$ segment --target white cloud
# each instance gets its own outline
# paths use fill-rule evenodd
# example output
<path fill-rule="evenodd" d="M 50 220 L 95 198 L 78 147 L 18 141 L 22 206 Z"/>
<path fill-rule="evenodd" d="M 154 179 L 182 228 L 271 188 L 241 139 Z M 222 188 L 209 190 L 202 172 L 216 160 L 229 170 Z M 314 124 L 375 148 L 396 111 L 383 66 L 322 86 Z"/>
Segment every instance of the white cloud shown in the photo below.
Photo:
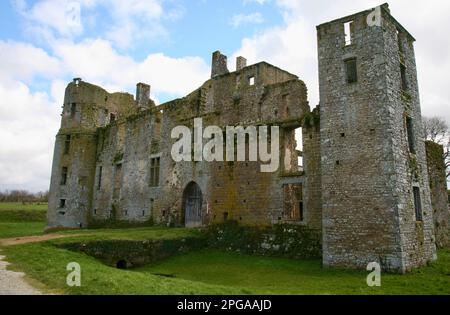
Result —
<path fill-rule="evenodd" d="M 137 62 L 129 56 L 119 54 L 107 40 L 88 40 L 78 44 L 70 42 L 62 42 L 54 46 L 55 55 L 59 58 L 66 69 L 74 76 L 79 76 L 88 81 L 104 86 L 109 89 L 121 90 L 125 89 L 132 90 L 137 82 L 146 82 L 152 85 L 152 90 L 156 93 L 167 93 L 181 96 L 190 92 L 197 88 L 209 77 L 209 66 L 199 57 L 172 58 L 160 53 L 150 54 L 141 62 Z"/>
<path fill-rule="evenodd" d="M 60 108 L 50 96 L 45 93 L 31 93 L 26 85 L 18 81 L 12 84 L 5 85 L 0 82 L 0 137 L 2 141 L 0 145 L 0 189 L 28 189 L 34 191 L 47 189 L 49 185 L 49 177 L 53 152 L 53 141 L 58 129 Z"/>
<path fill-rule="evenodd" d="M 120 48 L 125 49 L 132 47 L 133 43 L 136 41 L 150 40 L 160 36 L 167 36 L 167 32 L 161 22 L 165 12 L 164 11 L 160 0 L 132 0 L 128 1 L 112 0 L 103 0 L 110 9 L 114 23 L 106 32 L 105 37 L 110 40 Z"/>
<path fill-rule="evenodd" d="M 29 27 L 42 35 L 48 36 L 47 32 L 54 31 L 64 37 L 78 35 L 83 32 L 83 26 L 81 22 L 81 8 L 90 6 L 94 3 L 88 0 L 70 1 L 48 0 L 40 1 L 29 7 L 24 0 L 15 0 L 15 9 L 30 23 Z"/>
<path fill-rule="evenodd" d="M 258 12 L 254 13 L 248 14 L 247 15 L 243 14 L 237 14 L 232 17 L 230 23 L 235 29 L 243 24 L 260 24 L 264 22 L 264 19 L 262 15 Z"/>
<path fill-rule="evenodd" d="M 26 81 L 31 80 L 34 76 L 39 75 L 48 78 L 52 78 L 60 74 L 61 74 L 61 66 L 59 60 L 47 54 L 44 50 L 27 43 L 9 41 L 5 42 L 0 40 L 0 70 L 0 80 L 4 81 L 17 79 Z"/>
<path fill-rule="evenodd" d="M 283 12 L 284 24 L 277 27 L 272 27 L 250 38 L 243 39 L 241 46 L 234 55 L 242 55 L 252 62 L 265 60 L 298 75 L 307 84 L 310 102 L 313 107 L 319 102 L 317 49 L 316 30 L 315 26 L 328 21 L 374 7 L 381 3 L 375 0 L 354 1 L 350 0 L 336 1 L 320 0 L 316 1 L 296 0 L 277 0 L 277 4 Z M 390 0 L 390 8 L 393 16 L 418 39 L 415 46 L 418 69 L 419 84 L 423 114 L 430 116 L 444 116 L 450 123 L 450 91 L 447 79 L 450 68 L 450 41 L 436 30 L 450 30 L 450 21 L 447 16 L 450 9 L 450 2 L 445 0 L 425 1 L 410 1 L 406 6 L 404 1 L 396 0 Z"/>
<path fill-rule="evenodd" d="M 20 13 L 27 23 L 25 27 L 30 36 L 35 36 L 46 43 L 51 43 L 60 38 L 73 39 L 84 33 L 86 26 L 102 34 L 101 36 L 110 40 L 121 49 L 128 49 L 137 41 L 150 40 L 160 36 L 167 36 L 167 32 L 163 24 L 165 20 L 173 21 L 181 17 L 184 12 L 182 6 L 175 6 L 166 12 L 163 7 L 163 0 L 131 0 L 127 1 L 117 0 L 74 0 L 70 1 L 50 0 L 41 0 L 29 6 L 25 0 L 14 0 L 14 8 Z M 106 18 L 111 24 L 102 23 Z M 96 16 L 100 11 L 102 16 Z"/>

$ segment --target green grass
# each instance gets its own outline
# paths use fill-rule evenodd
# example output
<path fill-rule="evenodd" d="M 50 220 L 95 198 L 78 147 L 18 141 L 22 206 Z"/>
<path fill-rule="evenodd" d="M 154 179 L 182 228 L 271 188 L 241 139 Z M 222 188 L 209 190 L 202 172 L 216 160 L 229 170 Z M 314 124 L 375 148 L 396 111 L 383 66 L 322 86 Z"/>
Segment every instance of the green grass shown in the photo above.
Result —
<path fill-rule="evenodd" d="M 44 230 L 46 226 L 46 222 L 26 222 L 22 223 L 14 222 L 0 222 L 0 238 L 9 238 L 26 236 L 37 235 L 42 235 Z"/>
<path fill-rule="evenodd" d="M 367 272 L 363 271 L 322 269 L 320 260 L 298 261 L 286 259 L 249 256 L 213 250 L 203 250 L 173 257 L 158 264 L 128 271 L 120 270 L 106 266 L 97 260 L 84 254 L 62 249 L 54 246 L 65 242 L 99 240 L 117 240 L 171 239 L 198 235 L 200 231 L 184 229 L 170 229 L 158 227 L 127 229 L 80 230 L 56 232 L 67 237 L 45 242 L 3 247 L 2 252 L 12 264 L 13 269 L 23 271 L 30 277 L 40 282 L 51 292 L 73 294 L 450 294 L 450 250 L 440 250 L 438 262 L 404 275 L 382 274 L 382 287 L 370 288 L 366 285 Z M 0 203 L 0 238 L 6 238 L 31 235 L 42 235 L 46 224 L 45 219 L 46 205 L 23 205 L 19 203 Z M 66 285 L 66 267 L 69 262 L 78 262 L 81 266 L 82 286 L 71 288 Z M 173 275 L 172 279 L 154 274 Z"/>
<path fill-rule="evenodd" d="M 4 247 L 2 249 L 9 262 L 13 263 L 13 268 L 22 271 L 57 292 L 72 294 L 401 294 L 450 294 L 450 250 L 439 251 L 439 261 L 405 275 L 389 274 L 382 274 L 382 287 L 370 288 L 366 285 L 367 271 L 321 269 L 321 261 L 299 261 L 286 259 L 250 256 L 213 250 L 203 250 L 173 257 L 159 264 L 132 270 L 120 270 L 106 266 L 97 260 L 84 254 L 58 248 L 54 245 L 70 239 L 60 239 L 47 242 Z M 82 287 L 70 288 L 65 283 L 67 274 L 66 265 L 70 262 L 78 262 L 81 266 Z M 180 237 L 191 231 L 155 229 L 129 231 L 133 238 L 144 233 L 147 239 L 162 237 L 163 234 Z M 102 231 L 103 238 L 117 237 L 126 231 L 116 232 Z M 156 275 L 174 275 L 170 278 Z"/>
<path fill-rule="evenodd" d="M 49 206 L 45 203 L 30 203 L 23 204 L 19 202 L 0 202 L 0 211 L 7 210 L 23 210 L 42 211 L 46 211 L 48 207 Z"/>
<path fill-rule="evenodd" d="M 12 203 L 0 203 L 0 238 L 8 238 L 43 234 L 46 224 L 46 218 L 47 204 L 32 204 Z"/>
<path fill-rule="evenodd" d="M 170 229 L 162 227 L 144 227 L 146 228 L 122 229 L 99 229 L 60 231 L 54 234 L 65 235 L 65 238 L 52 241 L 55 243 L 59 243 L 77 241 L 104 240 L 131 240 L 162 239 L 170 239 L 181 238 L 191 236 L 196 236 L 200 234 L 198 230 L 179 228 L 172 228 Z"/>
<path fill-rule="evenodd" d="M 45 242 L 6 247 L 2 248 L 3 254 L 7 255 L 7 260 L 13 263 L 13 270 L 24 271 L 28 276 L 41 282 L 51 292 L 74 294 L 188 294 L 243 294 L 250 293 L 239 288 L 208 284 L 189 280 L 164 278 L 146 273 L 115 269 L 102 264 L 97 260 L 84 254 L 57 248 L 50 242 Z M 65 268 L 69 262 L 78 262 L 81 267 L 81 287 L 69 287 L 65 284 L 68 273 Z"/>
<path fill-rule="evenodd" d="M 366 285 L 366 278 L 369 272 L 351 270 L 321 269 L 321 261 L 296 261 L 287 259 L 247 256 L 213 250 L 204 250 L 185 255 L 174 257 L 157 265 L 142 268 L 138 271 L 153 274 L 173 275 L 177 278 L 213 284 L 219 284 L 240 288 L 253 293 L 262 294 L 410 294 L 418 295 L 423 294 L 450 294 L 450 250 L 439 251 L 440 258 L 438 262 L 405 275 L 387 274 L 382 274 L 382 286 L 371 288 Z"/>

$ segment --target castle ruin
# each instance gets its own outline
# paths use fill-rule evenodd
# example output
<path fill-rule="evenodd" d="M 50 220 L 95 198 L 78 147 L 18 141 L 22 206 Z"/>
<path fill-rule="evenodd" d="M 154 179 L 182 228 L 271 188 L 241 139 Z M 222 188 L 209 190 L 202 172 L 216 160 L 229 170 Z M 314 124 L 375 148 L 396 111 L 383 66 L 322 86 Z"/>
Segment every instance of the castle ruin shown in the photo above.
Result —
<path fill-rule="evenodd" d="M 448 222 L 448 209 L 442 195 L 446 182 L 439 181 L 430 186 L 429 174 L 440 174 L 439 160 L 428 164 L 423 132 L 412 35 L 393 18 L 386 3 L 379 7 L 317 26 L 320 96 L 320 105 L 312 111 L 308 102 L 306 85 L 295 75 L 264 62 L 248 66 L 244 57 L 238 57 L 235 72 L 228 72 L 226 56 L 218 52 L 213 53 L 211 78 L 200 87 L 185 97 L 156 106 L 150 98 L 150 86 L 142 83 L 137 84 L 136 97 L 126 93 L 111 93 L 77 78 L 66 89 L 60 129 L 56 138 L 51 181 L 48 220 L 48 227 L 84 228 L 94 221 L 116 220 L 199 227 L 234 219 L 244 225 L 269 225 L 283 223 L 302 225 L 322 232 L 323 266 L 365 268 L 369 262 L 380 262 L 384 269 L 404 272 L 436 259 L 436 240 L 446 244 L 448 228 L 436 228 L 434 218 L 439 217 L 441 222 Z M 277 172 L 265 173 L 260 171 L 260 162 L 249 161 L 221 162 L 175 162 L 171 155 L 172 144 L 177 140 L 170 137 L 173 128 L 182 125 L 193 128 L 194 118 L 203 118 L 203 125 L 225 126 L 278 126 L 280 130 L 280 166 Z M 302 145 L 296 144 L 296 133 L 302 135 Z"/>

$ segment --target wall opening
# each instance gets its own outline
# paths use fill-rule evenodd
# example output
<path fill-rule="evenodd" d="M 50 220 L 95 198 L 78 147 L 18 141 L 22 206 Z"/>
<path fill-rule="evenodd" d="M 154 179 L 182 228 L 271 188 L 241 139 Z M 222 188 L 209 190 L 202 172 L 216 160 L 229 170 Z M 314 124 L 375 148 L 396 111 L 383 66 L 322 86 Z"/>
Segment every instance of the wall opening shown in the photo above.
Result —
<path fill-rule="evenodd" d="M 283 215 L 284 219 L 289 221 L 304 222 L 304 214 L 303 191 L 303 184 L 283 184 L 283 190 L 284 208 Z"/>
<path fill-rule="evenodd" d="M 400 54 L 403 54 L 403 49 L 401 33 L 399 29 L 396 29 L 396 38 Z"/>
<path fill-rule="evenodd" d="M 63 167 L 62 169 L 61 176 L 61 180 L 60 184 L 63 185 L 63 186 L 67 184 L 68 168 L 69 167 Z"/>
<path fill-rule="evenodd" d="M 406 117 L 406 124 L 408 143 L 410 153 L 415 154 L 416 152 L 415 145 L 415 141 L 413 125 L 413 121 L 410 117 Z"/>
<path fill-rule="evenodd" d="M 121 270 L 127 269 L 128 265 L 127 267 L 127 263 L 126 260 L 119 260 L 118 262 L 117 260 L 116 267 L 118 269 L 123 269 Z"/>
<path fill-rule="evenodd" d="M 64 144 L 64 154 L 69 154 L 70 151 L 71 137 L 70 135 L 66 135 L 65 141 Z"/>
<path fill-rule="evenodd" d="M 357 82 L 358 78 L 357 71 L 357 62 L 356 58 L 350 58 L 352 59 L 345 60 L 346 78 L 347 83 L 349 83 L 349 84 Z"/>
<path fill-rule="evenodd" d="M 102 182 L 102 175 L 103 167 L 101 166 L 99 166 L 98 176 L 97 189 L 98 190 L 102 189 L 101 188 Z"/>
<path fill-rule="evenodd" d="M 151 158 L 150 169 L 150 186 L 153 187 L 157 187 L 159 186 L 160 170 L 160 157 L 155 157 L 157 158 Z"/>
<path fill-rule="evenodd" d="M 185 226 L 189 228 L 198 227 L 202 226 L 203 222 L 202 209 L 202 202 L 203 198 L 201 190 L 197 183 L 191 181 L 186 187 L 183 193 L 183 200 L 182 202 L 183 206 L 184 220 Z"/>
<path fill-rule="evenodd" d="M 406 72 L 406 66 L 402 63 L 400 64 L 401 82 L 401 87 L 403 91 L 407 91 L 408 90 L 408 86 Z"/>
<path fill-rule="evenodd" d="M 421 221 L 423 220 L 422 215 L 422 209 L 420 192 L 420 188 L 418 187 L 413 187 L 414 202 L 415 210 L 415 215 L 416 221 Z"/>
<path fill-rule="evenodd" d="M 351 22 L 344 23 L 345 41 L 345 46 L 347 46 L 353 44 L 354 36 L 354 21 L 349 21 Z"/>
<path fill-rule="evenodd" d="M 282 100 L 281 105 L 282 103 L 281 114 L 281 118 L 284 119 L 289 119 L 290 115 L 289 100 L 289 94 L 286 94 L 282 95 Z"/>
<path fill-rule="evenodd" d="M 59 209 L 60 208 L 62 209 L 66 207 L 66 199 L 60 199 L 59 205 Z"/>
<path fill-rule="evenodd" d="M 248 78 L 248 84 L 251 86 L 255 85 L 255 78 L 256 77 L 252 76 Z"/>
<path fill-rule="evenodd" d="M 74 118 L 76 114 L 76 107 L 77 107 L 76 103 L 72 103 L 71 106 L 70 110 L 70 114 L 71 118 Z"/>
<path fill-rule="evenodd" d="M 284 129 L 283 145 L 284 151 L 284 171 L 287 173 L 296 173 L 304 171 L 303 146 L 302 127 L 294 129 Z"/>

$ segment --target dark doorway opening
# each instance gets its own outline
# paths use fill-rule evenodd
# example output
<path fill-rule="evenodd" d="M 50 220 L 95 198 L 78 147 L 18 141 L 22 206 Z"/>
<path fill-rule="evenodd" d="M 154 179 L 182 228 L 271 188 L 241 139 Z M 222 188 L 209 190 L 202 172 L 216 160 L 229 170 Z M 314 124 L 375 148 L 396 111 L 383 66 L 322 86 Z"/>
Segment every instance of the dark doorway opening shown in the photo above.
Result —
<path fill-rule="evenodd" d="M 186 187 L 183 194 L 183 209 L 185 221 L 185 226 L 190 228 L 202 226 L 202 193 L 200 188 L 197 183 L 191 181 Z"/>
<path fill-rule="evenodd" d="M 117 269 L 123 269 L 121 270 L 127 269 L 127 262 L 124 260 L 119 260 L 116 264 Z"/>

